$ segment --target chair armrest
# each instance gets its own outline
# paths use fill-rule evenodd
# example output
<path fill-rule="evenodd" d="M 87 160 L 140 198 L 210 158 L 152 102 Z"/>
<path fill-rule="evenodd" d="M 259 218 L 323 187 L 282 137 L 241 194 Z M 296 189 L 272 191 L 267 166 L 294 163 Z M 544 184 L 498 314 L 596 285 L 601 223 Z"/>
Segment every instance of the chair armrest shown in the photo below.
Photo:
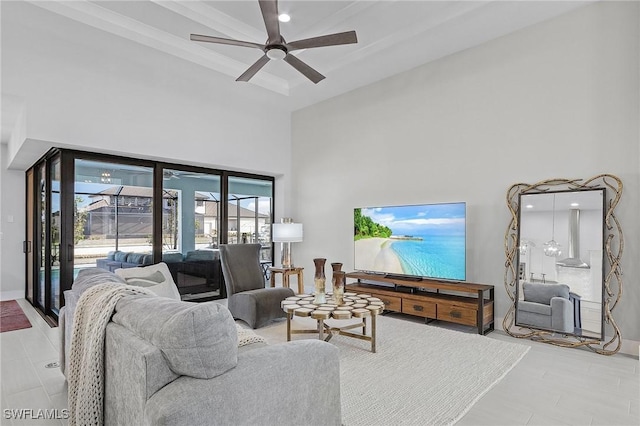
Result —
<path fill-rule="evenodd" d="M 573 303 L 568 299 L 560 297 L 553 297 L 551 300 L 551 312 L 552 316 L 551 321 L 551 326 L 553 330 L 563 332 L 574 333 L 574 320 Z"/>
<path fill-rule="evenodd" d="M 301 340 L 253 349 L 239 354 L 237 366 L 220 376 L 206 380 L 183 376 L 161 389 L 149 399 L 145 411 L 145 421 L 150 424 L 174 425 L 201 424 L 204 418 L 208 425 L 253 425 L 257 424 L 272 425 L 341 425 L 340 378 L 338 351 L 333 345 L 317 340 Z"/>

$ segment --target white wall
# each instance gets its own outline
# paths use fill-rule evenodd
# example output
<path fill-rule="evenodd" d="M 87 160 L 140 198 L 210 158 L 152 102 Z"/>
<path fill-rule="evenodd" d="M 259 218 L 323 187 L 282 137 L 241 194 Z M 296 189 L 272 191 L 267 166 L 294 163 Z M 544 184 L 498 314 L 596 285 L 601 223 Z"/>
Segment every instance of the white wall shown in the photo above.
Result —
<path fill-rule="evenodd" d="M 22 243 L 25 237 L 25 199 L 24 186 L 25 176 L 24 172 L 6 169 L 7 153 L 7 145 L 1 143 L 0 148 L 0 192 L 1 196 L 0 209 L 0 300 L 7 300 L 24 298 L 25 292 L 25 267 Z"/>
<path fill-rule="evenodd" d="M 603 173 L 617 174 L 625 183 L 625 192 L 618 211 L 627 242 L 622 265 L 625 275 L 624 299 L 613 312 L 624 338 L 640 341 L 640 288 L 635 284 L 640 273 L 638 245 L 640 230 L 638 219 L 640 183 L 639 150 L 640 5 L 636 2 L 596 3 L 549 21 L 299 111 L 292 117 L 294 215 L 305 225 L 305 242 L 294 245 L 295 257 L 311 276 L 313 271 L 312 257 L 326 257 L 330 262 L 343 261 L 347 270 L 353 266 L 352 216 L 354 207 L 433 202 L 467 201 L 467 281 L 496 285 L 496 319 L 504 316 L 510 304 L 503 283 L 505 257 L 504 237 L 509 218 L 505 202 L 507 189 L 516 182 L 535 182 L 556 177 L 587 178 Z"/>
<path fill-rule="evenodd" d="M 2 2 L 2 99 L 18 99 L 24 102 L 24 127 L 18 145 L 3 145 L 2 186 L 2 219 L 3 231 L 1 268 L 2 277 L 0 298 L 9 298 L 19 288 L 24 295 L 24 257 L 21 250 L 24 237 L 24 167 L 32 164 L 22 158 L 27 155 L 33 163 L 48 147 L 55 146 L 233 170 L 253 172 L 277 177 L 276 215 L 284 214 L 286 193 L 289 187 L 291 155 L 290 113 L 276 102 L 280 96 L 254 86 L 234 82 L 232 78 L 106 33 L 55 14 L 25 2 Z M 10 211 L 16 221 L 9 226 L 6 221 Z M 12 165 L 19 170 L 7 170 L 6 165 Z M 8 228 L 21 230 L 15 233 Z"/>

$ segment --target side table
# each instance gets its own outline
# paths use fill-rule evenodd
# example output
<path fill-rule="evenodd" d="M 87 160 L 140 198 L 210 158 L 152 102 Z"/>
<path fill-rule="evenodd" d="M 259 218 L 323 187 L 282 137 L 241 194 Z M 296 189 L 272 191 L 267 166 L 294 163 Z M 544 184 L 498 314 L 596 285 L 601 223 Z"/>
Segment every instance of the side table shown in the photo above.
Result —
<path fill-rule="evenodd" d="M 270 286 L 275 288 L 275 278 L 277 274 L 282 274 L 283 278 L 283 287 L 290 288 L 290 275 L 297 275 L 298 295 L 304 293 L 303 272 L 303 267 L 286 268 L 270 267 L 268 269 L 271 275 L 270 278 Z"/>

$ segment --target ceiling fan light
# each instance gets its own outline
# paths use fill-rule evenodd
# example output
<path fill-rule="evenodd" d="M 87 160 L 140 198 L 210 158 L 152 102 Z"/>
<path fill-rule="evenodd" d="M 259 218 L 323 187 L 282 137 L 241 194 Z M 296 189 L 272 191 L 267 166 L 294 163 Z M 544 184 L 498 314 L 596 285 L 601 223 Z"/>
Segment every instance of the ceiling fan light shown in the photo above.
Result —
<path fill-rule="evenodd" d="M 285 58 L 287 54 L 283 49 L 276 47 L 275 47 L 266 51 L 266 55 L 269 59 L 274 60 L 281 60 Z"/>

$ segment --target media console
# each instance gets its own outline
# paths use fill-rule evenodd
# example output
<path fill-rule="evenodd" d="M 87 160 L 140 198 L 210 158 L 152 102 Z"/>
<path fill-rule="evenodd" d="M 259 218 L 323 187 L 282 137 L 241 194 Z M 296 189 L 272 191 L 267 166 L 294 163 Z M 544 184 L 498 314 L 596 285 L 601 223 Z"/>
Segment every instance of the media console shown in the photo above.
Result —
<path fill-rule="evenodd" d="M 428 320 L 439 320 L 477 327 L 478 334 L 486 334 L 494 329 L 494 286 L 462 282 L 458 283 L 425 279 L 417 280 L 409 278 L 395 277 L 359 272 L 346 273 L 346 277 L 358 280 L 347 284 L 346 291 L 371 294 L 384 302 L 386 310 L 422 317 Z M 488 298 L 484 295 L 488 291 Z"/>

